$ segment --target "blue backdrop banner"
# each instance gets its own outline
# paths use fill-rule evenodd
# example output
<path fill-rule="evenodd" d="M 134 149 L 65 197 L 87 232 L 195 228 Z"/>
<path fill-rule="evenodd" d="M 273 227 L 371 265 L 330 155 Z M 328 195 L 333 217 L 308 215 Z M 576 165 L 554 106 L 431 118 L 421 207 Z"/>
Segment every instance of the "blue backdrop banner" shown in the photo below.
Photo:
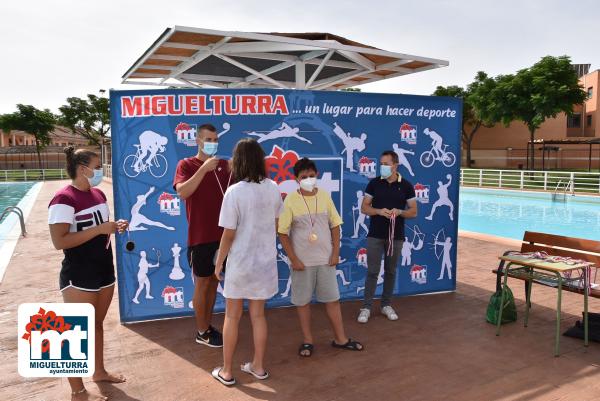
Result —
<path fill-rule="evenodd" d="M 178 90 L 111 91 L 112 167 L 116 217 L 130 220 L 130 233 L 117 236 L 116 245 L 119 297 L 121 320 L 127 322 L 192 315 L 193 279 L 187 259 L 187 226 L 184 201 L 178 197 L 172 186 L 178 160 L 197 154 L 196 135 L 199 125 L 210 123 L 217 127 L 219 138 L 219 157 L 228 159 L 236 142 L 243 137 L 255 137 L 265 149 L 270 177 L 278 183 L 283 196 L 298 188 L 291 168 L 299 158 L 306 156 L 315 160 L 319 171 L 318 187 L 329 191 L 343 219 L 340 262 L 336 270 L 342 299 L 362 299 L 367 265 L 366 240 L 370 218 L 359 211 L 368 181 L 379 174 L 379 155 L 385 150 L 395 150 L 400 160 L 399 173 L 414 186 L 419 209 L 417 218 L 406 221 L 405 238 L 398 264 L 395 295 L 407 295 L 455 290 L 456 279 L 456 255 L 462 102 L 453 98 L 345 92 L 274 90 Z M 290 305 L 290 266 L 286 255 L 278 244 L 279 293 L 267 303 L 271 307 Z M 219 292 L 215 311 L 224 311 L 224 300 Z M 376 294 L 381 294 L 383 278 L 381 270 Z M 135 248 L 129 252 L 125 244 L 129 241 L 135 242 Z"/>

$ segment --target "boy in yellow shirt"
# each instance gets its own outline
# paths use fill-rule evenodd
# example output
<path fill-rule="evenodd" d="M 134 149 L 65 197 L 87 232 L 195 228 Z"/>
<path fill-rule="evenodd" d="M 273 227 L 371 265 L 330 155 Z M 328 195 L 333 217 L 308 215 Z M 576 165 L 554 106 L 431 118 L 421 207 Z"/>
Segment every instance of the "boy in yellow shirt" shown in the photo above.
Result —
<path fill-rule="evenodd" d="M 340 296 L 336 274 L 336 266 L 338 262 L 342 220 L 337 211 L 329 193 L 316 187 L 318 171 L 314 162 L 306 157 L 295 163 L 294 173 L 300 188 L 296 191 L 288 194 L 284 203 L 284 210 L 279 219 L 278 233 L 280 241 L 289 258 L 292 269 L 291 274 L 291 301 L 297 308 L 304 340 L 298 351 L 300 356 L 310 357 L 314 349 L 311 327 L 311 316 L 310 303 L 315 292 L 317 301 L 325 304 L 326 311 L 334 333 L 333 347 L 358 351 L 363 349 L 362 344 L 347 337 L 344 330 L 339 300 Z"/>

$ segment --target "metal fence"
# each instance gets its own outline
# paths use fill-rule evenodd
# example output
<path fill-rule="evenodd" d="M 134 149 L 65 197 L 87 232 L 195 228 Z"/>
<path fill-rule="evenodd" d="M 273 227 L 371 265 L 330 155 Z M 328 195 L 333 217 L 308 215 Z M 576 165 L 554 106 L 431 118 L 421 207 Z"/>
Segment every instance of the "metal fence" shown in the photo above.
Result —
<path fill-rule="evenodd" d="M 24 170 L 0 170 L 0 181 L 33 181 L 56 180 L 69 178 L 65 169 L 26 169 Z"/>
<path fill-rule="evenodd" d="M 528 190 L 558 191 L 578 193 L 600 194 L 600 173 L 595 173 L 568 171 L 538 171 L 516 170 L 482 169 L 461 169 L 460 184 L 466 186 Z M 0 181 L 34 181 L 67 179 L 68 176 L 65 169 L 27 169 L 25 170 L 0 170 Z M 112 164 L 103 164 L 104 177 L 112 178 Z"/>
<path fill-rule="evenodd" d="M 538 171 L 516 170 L 478 169 L 461 169 L 460 184 L 465 186 L 490 187 L 510 189 L 531 190 L 539 190 L 557 192 L 585 193 L 590 194 L 600 194 L 600 174 L 596 173 L 567 171 Z"/>
<path fill-rule="evenodd" d="M 103 164 L 103 171 L 104 177 L 108 178 L 112 178 L 112 165 L 110 164 Z"/>
<path fill-rule="evenodd" d="M 65 169 L 25 169 L 21 170 L 0 170 L 0 181 L 39 181 L 52 180 L 69 179 L 68 175 Z M 104 164 L 103 167 L 105 177 L 112 178 L 112 166 L 109 164 Z"/>

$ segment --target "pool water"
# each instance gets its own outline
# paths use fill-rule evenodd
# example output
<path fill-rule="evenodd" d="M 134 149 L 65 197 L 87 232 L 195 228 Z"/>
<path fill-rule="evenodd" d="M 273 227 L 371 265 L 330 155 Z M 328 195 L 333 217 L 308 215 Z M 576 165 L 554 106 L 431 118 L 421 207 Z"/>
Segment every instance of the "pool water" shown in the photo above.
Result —
<path fill-rule="evenodd" d="M 11 182 L 7 183 L 0 183 L 0 214 L 7 206 L 18 206 L 23 212 L 25 219 L 26 219 L 31 210 L 39 192 L 42 186 L 41 182 L 36 183 L 30 182 Z M 0 221 L 0 282 L 2 281 L 4 273 L 12 256 L 14 250 L 20 235 L 19 217 L 14 213 L 10 213 Z"/>
<path fill-rule="evenodd" d="M 36 183 L 30 182 L 11 182 L 7 183 L 0 183 L 0 215 L 6 207 L 11 206 L 16 206 L 27 193 L 34 185 Z"/>
<path fill-rule="evenodd" d="M 600 197 L 584 196 L 567 196 L 566 202 L 552 201 L 552 194 L 515 191 L 476 189 L 463 187 L 460 191 L 459 229 L 521 240 L 525 231 L 535 231 L 567 236 L 596 240 L 600 240 Z"/>

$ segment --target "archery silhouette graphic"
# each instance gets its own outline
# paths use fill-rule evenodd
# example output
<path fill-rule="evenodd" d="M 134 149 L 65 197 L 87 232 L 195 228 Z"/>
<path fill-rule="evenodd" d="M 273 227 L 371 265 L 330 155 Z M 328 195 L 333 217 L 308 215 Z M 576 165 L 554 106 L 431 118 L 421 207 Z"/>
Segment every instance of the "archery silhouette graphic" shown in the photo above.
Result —
<path fill-rule="evenodd" d="M 448 272 L 447 273 L 448 279 L 452 279 L 452 266 L 450 254 L 451 249 L 453 245 L 452 238 L 445 234 L 444 228 L 441 228 L 435 235 L 432 243 L 429 244 L 433 246 L 435 255 L 438 260 L 442 259 L 440 274 L 437 280 L 442 280 L 444 277 L 444 271 Z"/>

